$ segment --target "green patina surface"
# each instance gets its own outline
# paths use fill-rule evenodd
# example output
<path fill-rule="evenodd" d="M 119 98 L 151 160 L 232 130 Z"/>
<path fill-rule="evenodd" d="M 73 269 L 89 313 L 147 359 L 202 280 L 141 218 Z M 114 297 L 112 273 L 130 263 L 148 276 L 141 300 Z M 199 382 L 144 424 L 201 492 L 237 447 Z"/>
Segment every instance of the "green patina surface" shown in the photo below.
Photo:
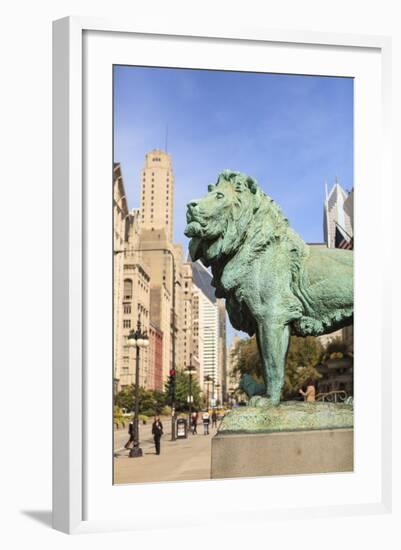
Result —
<path fill-rule="evenodd" d="M 262 433 L 312 430 L 353 428 L 353 405 L 319 402 L 305 402 L 289 401 L 281 402 L 279 406 L 257 407 L 238 407 L 229 412 L 224 418 L 218 430 L 219 434 L 240 433 Z"/>
<path fill-rule="evenodd" d="M 253 395 L 262 393 L 267 399 L 260 401 L 258 406 L 279 405 L 284 380 L 285 362 L 291 333 L 301 336 L 326 334 L 353 323 L 353 252 L 348 250 L 325 249 L 308 246 L 290 226 L 280 209 L 269 196 L 260 189 L 256 181 L 247 175 L 227 170 L 220 174 L 215 185 L 210 185 L 208 194 L 202 198 L 191 201 L 188 205 L 186 235 L 191 238 L 189 245 L 190 254 L 193 261 L 199 260 L 207 267 L 211 267 L 216 297 L 225 299 L 228 316 L 233 327 L 256 337 L 264 369 L 264 388 L 255 388 L 247 381 Z"/>

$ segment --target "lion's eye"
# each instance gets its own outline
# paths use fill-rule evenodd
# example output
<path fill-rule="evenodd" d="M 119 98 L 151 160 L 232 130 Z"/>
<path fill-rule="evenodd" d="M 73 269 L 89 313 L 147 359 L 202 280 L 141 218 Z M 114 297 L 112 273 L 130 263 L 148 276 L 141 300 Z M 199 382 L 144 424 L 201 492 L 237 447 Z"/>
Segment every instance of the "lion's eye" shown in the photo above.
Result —
<path fill-rule="evenodd" d="M 224 194 L 220 192 L 216 193 L 216 195 L 217 199 L 221 199 L 224 198 Z"/>

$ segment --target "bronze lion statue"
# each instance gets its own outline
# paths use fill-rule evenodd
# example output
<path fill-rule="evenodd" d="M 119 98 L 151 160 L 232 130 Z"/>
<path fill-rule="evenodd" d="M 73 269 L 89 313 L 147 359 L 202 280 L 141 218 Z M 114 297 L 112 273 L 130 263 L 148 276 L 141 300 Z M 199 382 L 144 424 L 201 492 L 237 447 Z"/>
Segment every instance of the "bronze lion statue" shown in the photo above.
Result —
<path fill-rule="evenodd" d="M 244 174 L 225 170 L 219 176 L 216 184 L 208 187 L 209 192 L 205 197 L 191 201 L 187 206 L 187 224 L 185 235 L 190 238 L 189 251 L 193 261 L 199 260 L 212 271 L 216 297 L 225 299 L 229 319 L 234 328 L 256 336 L 259 351 L 263 364 L 265 387 L 265 399 L 259 399 L 259 405 L 268 404 L 277 405 L 280 401 L 290 334 L 302 336 L 326 334 L 353 323 L 353 251 L 308 246 L 290 226 L 277 204 L 261 190 L 256 181 Z"/>

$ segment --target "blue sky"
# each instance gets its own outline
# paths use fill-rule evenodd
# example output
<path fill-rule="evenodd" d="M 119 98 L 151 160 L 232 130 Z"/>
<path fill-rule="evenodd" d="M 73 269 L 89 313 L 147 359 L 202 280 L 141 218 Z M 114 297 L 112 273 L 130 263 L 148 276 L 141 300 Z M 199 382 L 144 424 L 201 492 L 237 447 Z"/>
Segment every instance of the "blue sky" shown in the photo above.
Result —
<path fill-rule="evenodd" d="M 186 202 L 207 193 L 207 184 L 215 182 L 219 172 L 226 168 L 247 173 L 257 179 L 262 189 L 279 204 L 295 230 L 308 242 L 321 242 L 323 238 L 323 217 L 324 181 L 331 187 L 337 176 L 344 189 L 353 187 L 353 80 L 348 78 L 176 69 L 116 66 L 114 72 L 114 160 L 120 162 L 130 209 L 139 206 L 139 175 L 144 163 L 145 153 L 155 148 L 165 149 L 166 129 L 168 125 L 168 151 L 172 158 L 175 177 L 175 204 L 174 239 L 187 249 L 188 240 L 184 235 Z"/>

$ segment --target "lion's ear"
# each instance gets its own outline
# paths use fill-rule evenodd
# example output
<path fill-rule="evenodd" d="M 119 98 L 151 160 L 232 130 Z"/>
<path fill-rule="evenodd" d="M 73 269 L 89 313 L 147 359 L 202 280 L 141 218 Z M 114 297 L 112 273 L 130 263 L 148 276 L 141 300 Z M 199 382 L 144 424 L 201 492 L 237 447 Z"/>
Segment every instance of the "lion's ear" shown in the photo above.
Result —
<path fill-rule="evenodd" d="M 208 187 L 208 192 L 212 192 L 215 188 L 215 185 L 213 184 L 209 184 Z"/>

